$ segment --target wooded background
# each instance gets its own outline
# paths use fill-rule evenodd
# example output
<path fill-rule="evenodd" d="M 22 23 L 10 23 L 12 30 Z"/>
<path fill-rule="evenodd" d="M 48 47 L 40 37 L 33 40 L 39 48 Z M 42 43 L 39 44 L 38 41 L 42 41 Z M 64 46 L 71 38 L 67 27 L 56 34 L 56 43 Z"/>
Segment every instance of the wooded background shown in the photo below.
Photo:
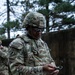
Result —
<path fill-rule="evenodd" d="M 22 23 L 24 19 L 24 18 L 28 12 L 34 12 L 36 11 L 41 13 L 45 15 L 46 19 L 46 28 L 44 32 L 44 33 L 49 32 L 51 32 L 63 30 L 74 28 L 75 28 L 75 0 L 4 0 L 6 1 L 3 6 L 6 7 L 6 8 L 0 11 L 0 20 L 2 20 L 2 22 L 0 26 L 0 37 L 1 39 L 5 39 L 6 37 L 4 35 L 6 32 L 9 40 L 10 38 L 10 32 L 15 32 L 20 30 L 24 32 L 23 29 L 24 28 L 21 28 Z M 15 19 L 12 18 L 14 17 Z"/>

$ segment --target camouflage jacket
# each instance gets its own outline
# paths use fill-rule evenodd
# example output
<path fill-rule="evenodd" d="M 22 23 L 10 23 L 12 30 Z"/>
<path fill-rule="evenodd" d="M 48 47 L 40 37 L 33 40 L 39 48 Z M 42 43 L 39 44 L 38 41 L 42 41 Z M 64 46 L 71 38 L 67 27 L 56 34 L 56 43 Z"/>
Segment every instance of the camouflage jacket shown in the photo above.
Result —
<path fill-rule="evenodd" d="M 10 43 L 9 50 L 9 62 L 10 68 L 12 75 L 49 75 L 45 72 L 43 72 L 43 66 L 44 64 L 48 64 L 52 62 L 54 62 L 54 61 L 51 56 L 49 50 L 49 49 L 46 43 L 41 39 L 35 40 L 31 39 L 25 35 L 21 37 L 25 40 L 20 39 L 22 38 L 17 38 Z"/>
<path fill-rule="evenodd" d="M 0 75 L 8 75 L 8 65 L 7 67 L 8 63 L 8 54 L 7 56 L 8 52 L 8 48 L 3 46 L 4 47 L 0 48 Z"/>

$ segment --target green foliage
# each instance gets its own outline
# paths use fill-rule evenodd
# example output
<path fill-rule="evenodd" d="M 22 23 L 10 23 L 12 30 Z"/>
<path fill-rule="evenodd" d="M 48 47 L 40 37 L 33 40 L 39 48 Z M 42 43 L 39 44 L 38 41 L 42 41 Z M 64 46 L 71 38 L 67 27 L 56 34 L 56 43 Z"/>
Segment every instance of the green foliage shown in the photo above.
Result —
<path fill-rule="evenodd" d="M 14 30 L 19 29 L 19 20 L 21 24 L 22 23 L 26 15 L 29 11 L 34 11 L 32 12 L 37 11 L 41 13 L 45 15 L 47 22 L 46 23 L 47 27 L 46 25 L 46 29 L 49 33 L 50 29 L 52 29 L 50 30 L 55 29 L 53 28 L 60 30 L 63 26 L 63 30 L 67 24 L 67 27 L 68 25 L 70 29 L 74 24 L 75 26 L 75 18 L 74 20 L 75 16 L 71 17 L 68 18 L 68 16 L 73 14 L 75 11 L 75 6 L 73 2 L 75 0 L 14 0 L 9 2 L 10 4 L 9 3 L 10 9 L 10 13 L 11 11 L 14 15 L 16 12 L 15 11 L 15 7 L 19 6 L 23 8 L 24 9 L 22 13 L 22 16 L 19 17 L 18 20 L 7 22 L 3 24 L 3 29 L 0 29 L 0 34 L 4 33 L 6 30 L 6 29 L 10 30 L 8 29 L 12 30 L 16 31 Z M 37 5 L 39 7 L 37 8 L 39 9 L 35 10 Z M 50 7 L 49 9 L 50 5 L 52 5 L 51 9 Z"/>
<path fill-rule="evenodd" d="M 14 21 L 4 23 L 2 28 L 0 28 L 0 35 L 4 34 L 9 27 L 11 31 L 11 29 L 14 31 L 20 28 L 18 20 Z M 2 36 L 1 35 L 1 37 L 2 37 Z"/>
<path fill-rule="evenodd" d="M 5 28 L 1 27 L 3 28 L 0 28 L 0 35 L 1 35 L 5 33 Z"/>
<path fill-rule="evenodd" d="M 46 16 L 50 14 L 49 13 L 46 9 L 42 9 L 37 11 L 39 12 Z"/>
<path fill-rule="evenodd" d="M 62 0 L 52 0 L 53 2 L 58 3 L 62 3 Z"/>
<path fill-rule="evenodd" d="M 55 11 L 59 13 L 64 12 L 69 12 L 74 11 L 74 6 L 73 6 L 68 2 L 64 2 L 59 4 L 55 7 Z"/>
<path fill-rule="evenodd" d="M 6 39 L 6 37 L 3 33 L 1 36 L 0 34 L 0 40 L 2 40 Z"/>
<path fill-rule="evenodd" d="M 71 0 L 33 0 L 31 3 L 31 0 L 23 0 L 19 1 L 21 0 L 17 0 L 14 2 L 18 5 L 19 2 L 24 9 L 24 12 L 22 13 L 21 20 L 20 18 L 21 24 L 23 22 L 24 18 L 29 11 L 30 9 L 34 9 L 34 10 L 31 11 L 34 11 L 35 9 L 37 7 L 34 6 L 38 5 L 39 7 L 37 11 L 45 15 L 47 22 L 46 23 L 47 27 L 46 25 L 46 31 L 50 32 L 48 31 L 51 31 L 48 29 L 54 29 L 54 28 L 58 30 L 61 30 L 63 28 L 64 29 L 66 25 L 71 28 L 71 25 L 75 25 L 74 21 L 75 23 L 75 19 L 71 17 L 67 18 L 69 17 L 67 16 L 72 14 L 72 12 L 75 12 L 75 5 L 70 4 L 73 3 Z M 49 9 L 49 5 L 51 4 L 53 8 L 51 9 Z M 10 29 L 11 28 L 14 28 L 11 22 L 12 27 L 10 25 Z M 51 25 L 48 23 L 52 22 L 52 24 Z M 15 2 L 18 1 L 17 3 Z M 61 22 L 60 20 L 61 18 Z"/>
<path fill-rule="evenodd" d="M 4 28 L 8 28 L 13 29 L 14 28 L 15 29 L 19 29 L 19 24 L 18 20 L 14 21 L 6 22 L 7 23 L 3 24 Z"/>
<path fill-rule="evenodd" d="M 62 24 L 68 24 L 66 25 L 72 24 L 70 25 L 75 25 L 75 19 L 70 17 L 71 18 L 63 18 Z"/>
<path fill-rule="evenodd" d="M 42 6 L 45 6 L 53 2 L 56 3 L 62 3 L 62 0 L 39 0 L 38 4 Z"/>
<path fill-rule="evenodd" d="M 43 6 L 49 3 L 51 1 L 49 0 L 39 0 L 39 4 L 42 6 Z"/>

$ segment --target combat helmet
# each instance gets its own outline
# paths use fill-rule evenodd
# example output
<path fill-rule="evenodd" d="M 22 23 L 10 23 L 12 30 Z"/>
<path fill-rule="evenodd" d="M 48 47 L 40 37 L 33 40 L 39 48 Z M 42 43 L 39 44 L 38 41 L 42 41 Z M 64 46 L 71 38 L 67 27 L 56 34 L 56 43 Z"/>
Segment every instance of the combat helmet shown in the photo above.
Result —
<path fill-rule="evenodd" d="M 46 24 L 46 20 L 44 15 L 40 13 L 36 12 L 31 12 L 29 13 L 28 13 L 24 19 L 23 23 L 23 27 L 27 28 L 28 26 L 32 26 L 41 28 L 45 28 Z"/>

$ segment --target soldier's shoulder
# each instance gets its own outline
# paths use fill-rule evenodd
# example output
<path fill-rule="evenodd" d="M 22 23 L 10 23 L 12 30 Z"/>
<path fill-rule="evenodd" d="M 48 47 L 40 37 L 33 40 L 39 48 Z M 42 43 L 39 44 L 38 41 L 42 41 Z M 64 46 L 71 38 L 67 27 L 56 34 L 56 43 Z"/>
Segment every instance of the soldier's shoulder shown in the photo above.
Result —
<path fill-rule="evenodd" d="M 9 47 L 20 49 L 23 47 L 23 40 L 20 39 L 22 38 L 17 38 L 15 39 L 10 43 Z"/>

